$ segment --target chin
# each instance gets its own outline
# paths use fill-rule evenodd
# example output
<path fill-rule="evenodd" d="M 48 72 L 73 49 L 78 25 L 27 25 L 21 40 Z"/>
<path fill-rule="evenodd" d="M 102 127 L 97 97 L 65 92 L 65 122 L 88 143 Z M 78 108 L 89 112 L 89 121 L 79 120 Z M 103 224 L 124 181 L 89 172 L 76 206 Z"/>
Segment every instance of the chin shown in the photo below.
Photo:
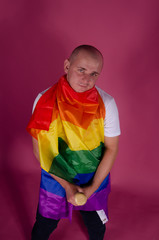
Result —
<path fill-rule="evenodd" d="M 80 89 L 76 92 L 84 92 L 88 90 L 89 89 Z"/>
<path fill-rule="evenodd" d="M 84 92 L 83 90 L 74 90 L 79 93 Z"/>

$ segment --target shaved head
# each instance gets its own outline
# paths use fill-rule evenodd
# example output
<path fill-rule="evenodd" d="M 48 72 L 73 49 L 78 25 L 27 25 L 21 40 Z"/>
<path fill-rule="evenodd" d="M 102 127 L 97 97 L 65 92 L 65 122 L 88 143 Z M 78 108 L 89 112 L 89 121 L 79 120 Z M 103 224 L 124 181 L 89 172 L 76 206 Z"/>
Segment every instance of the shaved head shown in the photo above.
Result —
<path fill-rule="evenodd" d="M 102 65 L 103 63 L 103 56 L 99 50 L 93 46 L 89 45 L 81 45 L 77 47 L 76 47 L 71 54 L 69 58 L 70 63 L 74 61 L 80 52 L 84 52 L 88 53 L 91 57 L 96 59 L 102 61 Z"/>
<path fill-rule="evenodd" d="M 64 70 L 66 74 L 67 80 L 71 87 L 77 92 L 84 92 L 94 87 L 95 84 L 101 72 L 103 65 L 103 57 L 99 50 L 92 46 L 88 45 L 81 45 L 74 49 L 72 53 L 69 58 L 64 61 Z"/>

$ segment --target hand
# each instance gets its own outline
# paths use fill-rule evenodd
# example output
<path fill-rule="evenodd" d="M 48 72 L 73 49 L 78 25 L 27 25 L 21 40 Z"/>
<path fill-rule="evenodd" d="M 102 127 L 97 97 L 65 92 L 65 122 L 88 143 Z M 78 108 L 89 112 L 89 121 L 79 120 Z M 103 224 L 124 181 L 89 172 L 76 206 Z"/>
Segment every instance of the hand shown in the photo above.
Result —
<path fill-rule="evenodd" d="M 95 191 L 95 190 L 91 184 L 90 186 L 89 186 L 82 188 L 82 191 L 80 192 L 83 192 L 87 198 L 88 199 Z"/>
<path fill-rule="evenodd" d="M 75 194 L 78 192 L 83 192 L 82 188 L 81 188 L 78 186 L 70 183 L 69 182 L 65 188 L 67 201 L 75 206 L 78 206 L 76 202 L 75 201 Z"/>
<path fill-rule="evenodd" d="M 55 175 L 50 173 L 51 176 L 65 189 L 67 201 L 75 206 L 77 206 L 76 202 L 75 201 L 75 194 L 78 192 L 83 192 L 81 187 L 80 187 L 69 182 Z"/>

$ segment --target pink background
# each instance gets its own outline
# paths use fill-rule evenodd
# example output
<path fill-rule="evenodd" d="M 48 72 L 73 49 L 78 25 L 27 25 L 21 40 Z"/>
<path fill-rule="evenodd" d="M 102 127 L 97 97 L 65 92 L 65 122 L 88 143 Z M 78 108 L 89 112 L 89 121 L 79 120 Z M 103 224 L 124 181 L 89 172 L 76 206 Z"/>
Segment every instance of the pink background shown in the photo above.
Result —
<path fill-rule="evenodd" d="M 0 202 L 0 239 L 7 240 L 30 240 L 30 232 L 33 224 L 37 206 L 40 176 L 40 168 L 32 152 L 31 138 L 27 133 L 25 129 L 31 115 L 32 104 L 37 94 L 53 84 L 63 73 L 63 62 L 77 45 L 84 44 L 94 45 L 101 50 L 105 59 L 105 63 L 103 71 L 97 85 L 101 87 L 115 98 L 119 110 L 122 134 L 120 140 L 120 147 L 118 156 L 112 171 L 112 192 L 109 199 L 109 214 L 110 220 L 107 226 L 106 240 L 159 240 L 159 174 L 158 141 L 159 129 L 158 125 L 159 109 L 158 93 L 159 69 L 158 64 L 159 60 L 159 27 L 158 0 L 114 0 L 110 1 L 104 0 L 67 0 L 36 0 L 32 1 L 26 0 L 0 0 L 0 54 L 1 58 L 0 71 L 2 75 L 1 80 L 1 97 L 0 101 L 1 116 L 0 181 L 1 185 Z M 52 239 L 66 239 L 83 240 L 88 239 L 84 226 L 78 213 L 74 213 L 72 225 L 68 220 L 62 220 Z"/>

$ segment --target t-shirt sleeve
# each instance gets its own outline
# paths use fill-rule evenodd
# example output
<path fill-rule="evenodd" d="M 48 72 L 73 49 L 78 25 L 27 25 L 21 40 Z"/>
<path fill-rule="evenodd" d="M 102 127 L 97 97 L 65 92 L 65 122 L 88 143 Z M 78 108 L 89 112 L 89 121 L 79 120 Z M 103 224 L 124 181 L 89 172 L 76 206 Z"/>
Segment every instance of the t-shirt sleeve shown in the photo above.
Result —
<path fill-rule="evenodd" d="M 36 105 L 42 95 L 43 94 L 39 93 L 34 101 L 32 110 L 32 114 L 34 112 Z"/>
<path fill-rule="evenodd" d="M 120 128 L 119 115 L 116 103 L 114 99 L 115 98 L 111 98 L 108 104 L 105 104 L 106 110 L 106 116 L 104 122 L 104 136 L 111 137 L 119 136 L 121 133 Z"/>
<path fill-rule="evenodd" d="M 120 127 L 119 117 L 118 110 L 116 103 L 113 97 L 107 93 L 103 90 L 96 86 L 97 89 L 100 95 L 101 96 L 105 106 L 106 114 L 104 122 L 104 136 L 111 137 L 119 136 L 121 134 Z"/>
<path fill-rule="evenodd" d="M 47 88 L 47 89 L 38 94 L 34 101 L 32 110 L 32 114 L 34 112 L 36 105 L 41 97 L 49 88 Z"/>

